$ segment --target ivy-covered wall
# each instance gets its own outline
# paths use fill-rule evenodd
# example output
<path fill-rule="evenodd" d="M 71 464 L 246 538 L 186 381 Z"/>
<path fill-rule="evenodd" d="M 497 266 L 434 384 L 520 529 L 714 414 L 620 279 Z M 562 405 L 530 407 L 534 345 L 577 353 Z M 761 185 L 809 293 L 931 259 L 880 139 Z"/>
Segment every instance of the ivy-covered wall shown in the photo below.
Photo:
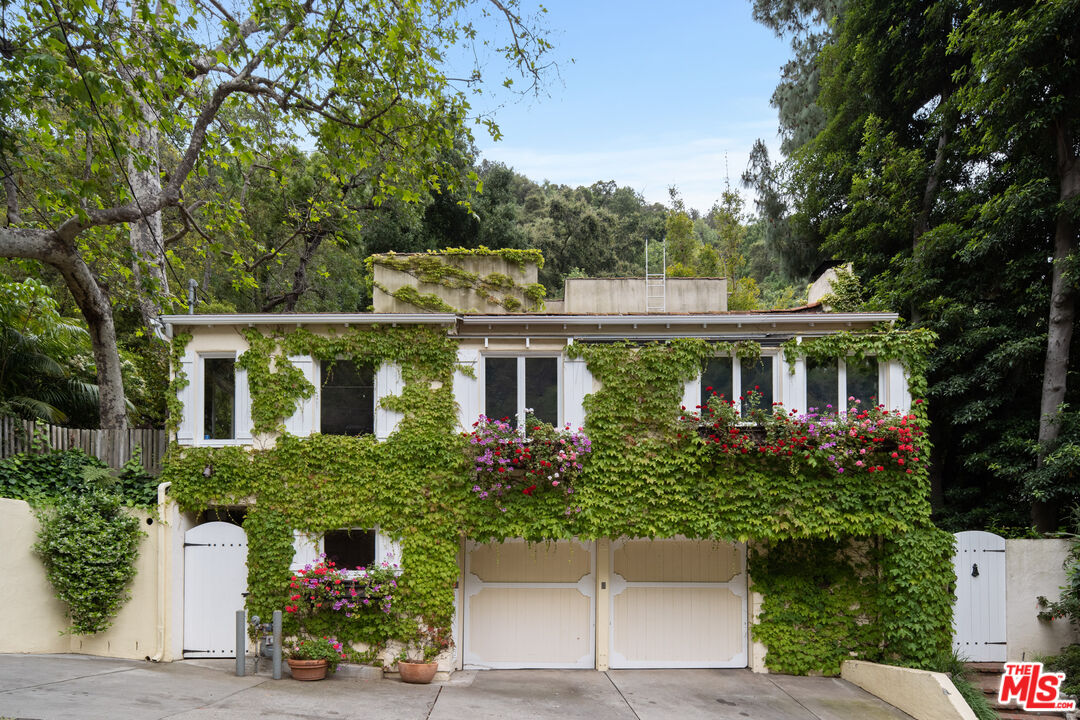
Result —
<path fill-rule="evenodd" d="M 690 339 L 640 345 L 575 343 L 566 352 L 584 359 L 602 388 L 586 398 L 586 428 L 593 447 L 573 495 L 525 495 L 499 507 L 475 499 L 465 442 L 458 434 L 452 383 L 458 342 L 439 328 L 352 328 L 324 337 L 301 329 L 274 337 L 246 329 L 250 349 L 237 360 L 248 372 L 256 431 L 273 431 L 314 388 L 271 359 L 277 353 L 401 365 L 405 384 L 402 396 L 382 399 L 384 406 L 404 414 L 395 432 L 381 444 L 372 437 L 282 436 L 271 450 L 173 448 L 163 478 L 173 481 L 173 495 L 184 509 L 255 501 L 248 515 L 250 610 L 262 615 L 285 604 L 294 529 L 315 533 L 345 527 L 373 527 L 402 538 L 404 572 L 399 600 L 405 618 L 361 617 L 337 632 L 339 638 L 376 644 L 406 637 L 416 629 L 411 617 L 448 628 L 452 617 L 459 539 L 516 538 L 684 537 L 754 541 L 749 574 L 764 598 L 754 637 L 768 645 L 767 666 L 780 671 L 837 673 L 841 659 L 852 657 L 928 666 L 948 649 L 951 635 L 951 537 L 929 524 L 928 478 L 923 464 L 882 464 L 876 471 L 840 473 L 816 451 L 727 455 L 687 428 L 686 411 L 680 407 L 685 382 L 697 376 L 705 358 L 718 352 L 757 355 L 757 344 L 723 345 Z M 805 343 L 804 353 L 867 353 L 902 361 L 912 375 L 911 393 L 920 395 L 922 359 L 932 337 L 892 330 Z M 925 425 L 925 407 L 919 403 L 905 421 Z"/>

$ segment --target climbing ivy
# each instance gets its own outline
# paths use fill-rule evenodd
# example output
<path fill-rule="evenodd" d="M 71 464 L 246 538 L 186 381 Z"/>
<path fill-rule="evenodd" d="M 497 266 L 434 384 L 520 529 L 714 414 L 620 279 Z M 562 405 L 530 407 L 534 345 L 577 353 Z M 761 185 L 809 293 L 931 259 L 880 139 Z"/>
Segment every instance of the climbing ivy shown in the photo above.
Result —
<path fill-rule="evenodd" d="M 539 251 L 510 249 L 492 250 L 482 246 L 475 249 L 453 248 L 444 250 L 402 255 L 391 253 L 371 256 L 366 260 L 370 271 L 373 265 L 381 265 L 412 276 L 422 283 L 441 285 L 448 288 L 470 290 L 489 303 L 515 313 L 523 307 L 522 301 L 510 293 L 520 292 L 532 305 L 529 310 L 541 310 L 546 291 L 540 283 L 531 283 L 520 286 L 506 274 L 494 272 L 483 276 L 446 261 L 446 256 L 459 257 L 464 255 L 498 257 L 524 270 L 527 263 L 535 263 L 537 267 L 543 267 L 543 257 Z M 421 293 L 414 287 L 404 286 L 392 292 L 382 284 L 373 281 L 373 286 L 400 301 L 432 312 L 458 312 L 467 310 L 452 307 L 436 294 Z"/>
<path fill-rule="evenodd" d="M 262 616 L 286 604 L 293 529 L 316 534 L 344 527 L 374 527 L 403 541 L 403 571 L 395 618 L 374 624 L 358 619 L 342 623 L 336 637 L 377 646 L 415 634 L 415 620 L 445 630 L 452 620 L 459 537 L 530 539 L 685 536 L 693 538 L 755 541 L 750 573 L 765 599 L 753 636 L 768 645 L 767 665 L 780 671 L 836 673 L 840 660 L 851 656 L 919 665 L 949 643 L 951 612 L 950 537 L 930 526 L 925 467 L 888 467 L 874 474 L 839 473 L 812 453 L 792 455 L 782 463 L 755 455 L 718 455 L 697 432 L 687 432 L 684 386 L 711 355 L 759 356 L 758 343 L 709 343 L 696 338 L 656 343 L 572 344 L 567 355 L 584 360 L 602 388 L 585 399 L 586 431 L 593 445 L 569 508 L 565 497 L 549 494 L 497 507 L 476 497 L 457 424 L 452 386 L 457 344 L 442 328 L 373 326 L 320 335 L 301 329 L 275 336 L 248 331 L 249 350 L 240 359 L 248 370 L 257 428 L 277 428 L 309 390 L 289 376 L 289 366 L 273 357 L 308 354 L 326 363 L 343 357 L 359 364 L 396 363 L 402 368 L 403 392 L 381 400 L 383 408 L 402 414 L 396 431 L 383 443 L 370 436 L 281 436 L 271 450 L 172 448 L 164 473 L 180 506 L 193 511 L 212 505 L 255 504 L 244 522 L 249 534 L 249 608 Z M 806 341 L 798 349 L 809 353 L 874 354 L 921 368 L 928 335 L 894 332 L 845 335 L 842 341 Z M 912 393 L 925 386 L 922 377 L 911 377 Z"/>
<path fill-rule="evenodd" d="M 301 438 L 284 433 L 272 449 L 251 451 L 241 448 L 171 448 L 161 479 L 173 481 L 172 495 L 180 507 L 193 513 L 208 506 L 251 504 L 244 523 L 249 539 L 249 612 L 265 617 L 286 605 L 294 529 L 315 535 L 340 528 L 377 526 L 385 534 L 401 539 L 404 570 L 396 603 L 398 613 L 389 621 L 373 624 L 361 616 L 343 620 L 335 635 L 345 642 L 363 642 L 376 648 L 415 633 L 401 618 L 418 618 L 435 627 L 449 628 L 453 614 L 453 588 L 457 578 L 457 551 L 461 520 L 461 479 L 467 471 L 462 439 L 458 433 L 451 381 L 457 365 L 456 344 L 439 329 L 424 327 L 397 328 L 375 326 L 322 336 L 300 329 L 281 335 L 265 335 L 254 329 L 245 333 L 250 347 L 238 361 L 247 369 L 257 432 L 279 427 L 307 391 L 290 379 L 289 363 L 272 361 L 273 356 L 310 355 L 326 363 L 342 358 L 377 367 L 387 361 L 401 365 L 404 388 L 400 396 L 383 398 L 382 405 L 403 415 L 389 441 L 379 443 L 370 435 L 352 437 L 321 435 Z"/>
<path fill-rule="evenodd" d="M 182 403 L 179 398 L 179 392 L 189 385 L 190 381 L 183 369 L 182 361 L 186 348 L 192 337 L 190 333 L 178 333 L 171 339 L 170 350 L 170 360 L 173 373 L 166 395 L 167 414 L 166 423 L 166 432 L 168 437 L 175 439 L 183 411 Z"/>

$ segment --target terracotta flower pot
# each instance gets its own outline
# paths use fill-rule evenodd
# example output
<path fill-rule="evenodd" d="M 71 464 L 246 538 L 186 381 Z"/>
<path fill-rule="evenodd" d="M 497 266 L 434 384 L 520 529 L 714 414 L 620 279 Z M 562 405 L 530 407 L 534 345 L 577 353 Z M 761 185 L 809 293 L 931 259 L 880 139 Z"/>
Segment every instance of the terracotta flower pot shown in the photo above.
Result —
<path fill-rule="evenodd" d="M 437 663 L 433 662 L 427 663 L 415 663 L 399 661 L 398 666 L 400 677 L 403 682 L 418 684 L 426 684 L 431 682 L 437 670 Z"/>
<path fill-rule="evenodd" d="M 322 680 L 326 677 L 328 669 L 328 661 L 324 660 L 302 660 L 289 658 L 287 662 L 295 680 L 308 681 Z"/>

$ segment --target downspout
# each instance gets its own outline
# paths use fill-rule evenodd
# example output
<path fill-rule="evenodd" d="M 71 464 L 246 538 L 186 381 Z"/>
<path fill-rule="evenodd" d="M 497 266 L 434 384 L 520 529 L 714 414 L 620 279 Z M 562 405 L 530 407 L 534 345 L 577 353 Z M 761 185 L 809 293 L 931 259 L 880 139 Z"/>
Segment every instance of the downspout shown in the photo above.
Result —
<path fill-rule="evenodd" d="M 151 662 L 161 662 L 166 650 L 166 613 L 167 609 L 166 594 L 167 585 L 166 578 L 166 559 L 168 555 L 168 549 L 166 545 L 165 514 L 167 495 L 171 482 L 162 482 L 157 486 L 158 522 L 158 610 L 157 635 L 158 641 L 157 652 L 152 656 L 148 658 Z"/>

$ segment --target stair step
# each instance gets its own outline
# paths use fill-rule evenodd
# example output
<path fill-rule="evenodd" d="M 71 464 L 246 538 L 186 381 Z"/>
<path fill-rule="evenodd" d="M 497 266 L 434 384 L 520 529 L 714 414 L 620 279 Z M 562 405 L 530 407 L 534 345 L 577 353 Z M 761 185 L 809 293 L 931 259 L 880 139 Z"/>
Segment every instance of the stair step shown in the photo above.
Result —
<path fill-rule="evenodd" d="M 965 664 L 965 668 L 976 673 L 991 673 L 999 675 L 1004 672 L 1004 663 L 1000 662 L 970 662 Z"/>
<path fill-rule="evenodd" d="M 1051 720 L 1063 719 L 1066 718 L 1066 714 L 1055 712 L 1028 712 L 1015 708 L 1004 709 L 1002 708 L 994 708 L 998 715 L 999 720 L 1030 720 L 1034 719 Z"/>

